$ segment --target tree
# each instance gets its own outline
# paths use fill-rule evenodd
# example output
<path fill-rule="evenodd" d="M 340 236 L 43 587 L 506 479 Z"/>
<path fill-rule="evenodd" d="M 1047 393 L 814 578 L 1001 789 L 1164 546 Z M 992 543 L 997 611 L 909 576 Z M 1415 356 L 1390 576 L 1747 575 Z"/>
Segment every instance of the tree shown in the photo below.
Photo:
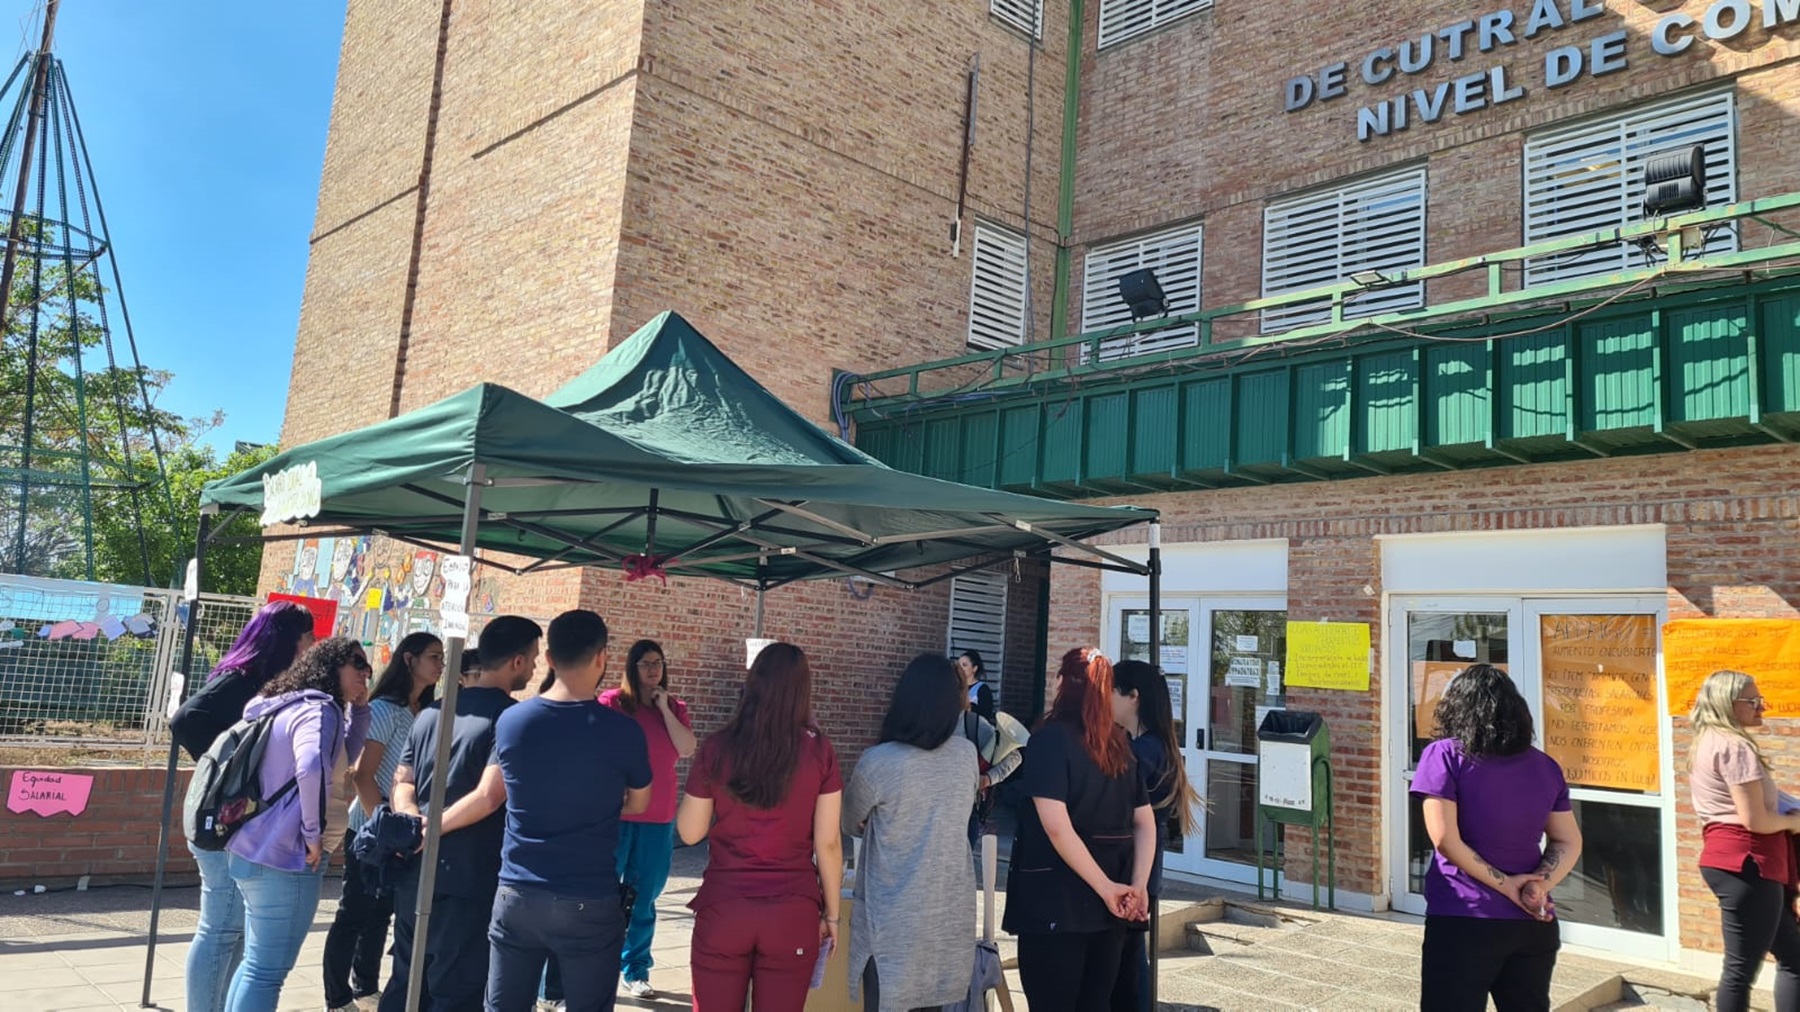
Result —
<path fill-rule="evenodd" d="M 171 377 L 133 362 L 121 366 L 115 357 L 98 271 L 99 251 L 84 233 L 28 217 L 21 223 L 16 266 L 0 335 L 0 571 L 71 577 L 100 576 L 97 561 L 89 558 L 90 532 L 97 557 L 100 513 L 118 510 L 149 525 L 172 522 L 166 498 L 159 502 L 158 450 L 186 444 L 204 424 L 155 407 L 155 398 Z M 142 583 L 144 566 L 140 555 L 128 582 Z"/>
<path fill-rule="evenodd" d="M 150 587 L 178 587 L 194 548 L 198 528 L 200 493 L 206 483 L 267 462 L 278 450 L 273 446 L 242 446 L 221 462 L 209 445 L 187 442 L 164 455 L 169 493 L 175 514 L 173 524 L 162 520 L 163 508 L 148 510 L 141 532 L 150 561 Z M 107 510 L 96 505 L 95 526 L 96 577 L 105 582 L 140 584 L 144 579 L 139 530 L 131 513 L 128 493 L 110 492 Z M 259 581 L 263 546 L 260 542 L 233 542 L 224 538 L 250 532 L 247 524 L 208 544 L 203 590 L 227 594 L 254 595 Z M 151 491 L 163 503 L 161 488 Z"/>

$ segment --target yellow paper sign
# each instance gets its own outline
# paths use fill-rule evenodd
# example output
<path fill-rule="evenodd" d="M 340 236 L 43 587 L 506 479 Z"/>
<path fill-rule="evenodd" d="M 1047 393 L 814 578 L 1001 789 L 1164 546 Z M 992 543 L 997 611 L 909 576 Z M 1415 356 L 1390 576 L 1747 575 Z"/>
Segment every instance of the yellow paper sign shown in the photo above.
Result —
<path fill-rule="evenodd" d="M 383 603 L 383 590 L 378 587 L 368 589 L 365 599 L 365 610 L 372 611 L 380 611 Z"/>
<path fill-rule="evenodd" d="M 1543 615 L 1540 625 L 1543 705 L 1542 739 L 1547 753 L 1561 765 L 1570 785 L 1648 792 L 1661 790 L 1656 687 L 1656 632 L 1653 615 L 1626 614 L 1622 615 Z"/>
<path fill-rule="evenodd" d="M 1800 718 L 1800 619 L 1702 619 L 1669 621 L 1663 628 L 1664 663 L 1670 713 L 1685 716 L 1691 711 L 1701 685 L 1712 672 L 1724 669 L 1742 671 L 1754 677 L 1767 704 L 1766 717 Z"/>
<path fill-rule="evenodd" d="M 1368 691 L 1370 684 L 1370 627 L 1363 623 L 1291 622 L 1287 623 L 1286 683 L 1291 686 L 1357 691 Z"/>

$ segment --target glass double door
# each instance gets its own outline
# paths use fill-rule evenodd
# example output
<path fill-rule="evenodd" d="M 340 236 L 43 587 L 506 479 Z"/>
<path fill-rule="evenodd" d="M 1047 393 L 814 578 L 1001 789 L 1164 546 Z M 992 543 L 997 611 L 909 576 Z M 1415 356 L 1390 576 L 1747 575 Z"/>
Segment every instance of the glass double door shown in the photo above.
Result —
<path fill-rule="evenodd" d="M 1109 610 L 1109 656 L 1158 663 L 1167 680 L 1186 776 L 1206 803 L 1192 836 L 1169 840 L 1164 866 L 1171 870 L 1244 882 L 1254 881 L 1256 863 L 1257 727 L 1266 711 L 1283 707 L 1286 622 L 1285 601 L 1279 598 L 1207 598 L 1172 596 L 1162 604 L 1161 657 L 1151 658 L 1148 601 L 1140 597 L 1114 599 Z"/>
<path fill-rule="evenodd" d="M 1433 854 L 1419 801 L 1409 790 L 1419 755 L 1435 736 L 1435 706 L 1451 680 L 1471 663 L 1488 663 L 1506 670 L 1532 709 L 1536 745 L 1562 766 L 1585 845 L 1575 869 L 1554 893 L 1565 941 L 1653 959 L 1669 959 L 1675 934 L 1674 826 L 1669 735 L 1660 665 L 1660 630 L 1665 603 L 1657 598 L 1530 599 L 1526 598 L 1395 599 L 1390 603 L 1387 657 L 1393 760 L 1399 776 L 1390 793 L 1391 825 L 1405 827 L 1403 834 L 1390 834 L 1394 906 L 1410 912 L 1424 913 L 1423 880 Z"/>

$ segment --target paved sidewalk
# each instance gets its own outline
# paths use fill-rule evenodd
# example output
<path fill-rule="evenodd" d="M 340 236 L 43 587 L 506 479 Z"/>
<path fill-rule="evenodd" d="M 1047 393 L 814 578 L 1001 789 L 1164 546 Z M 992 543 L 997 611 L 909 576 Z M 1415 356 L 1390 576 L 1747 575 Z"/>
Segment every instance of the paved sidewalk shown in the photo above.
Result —
<path fill-rule="evenodd" d="M 1164 951 L 1159 977 L 1162 1012 L 1259 1012 L 1280 1009 L 1394 1010 L 1416 1008 L 1420 925 L 1410 919 L 1315 913 L 1298 904 L 1276 906 L 1235 894 L 1222 898 L 1174 885 L 1163 905 L 1166 944 L 1180 945 L 1183 920 L 1199 918 L 1185 940 L 1201 949 Z M 24 896 L 0 895 L 0 1011 L 137 1010 L 142 985 L 150 892 L 145 888 L 115 887 L 83 893 L 67 892 Z M 643 1002 L 621 997 L 618 1008 L 678 1009 L 690 1007 L 688 949 L 693 917 L 687 908 L 705 864 L 705 848 L 678 849 L 661 904 L 651 980 L 662 997 Z M 1631 981 L 1647 996 L 1660 992 L 1676 1000 L 1668 1006 L 1700 1009 L 1711 982 L 1566 953 L 1558 965 L 1554 996 L 1559 1012 L 1615 1007 Z M 184 1012 L 183 963 L 196 919 L 198 889 L 190 886 L 168 890 L 151 982 L 152 1008 Z M 313 1012 L 325 1008 L 319 970 L 325 933 L 335 912 L 338 880 L 333 878 L 278 1008 Z M 1018 989 L 1017 970 L 1008 970 L 1018 1012 L 1030 1012 Z M 1002 933 L 998 939 L 1004 961 L 1012 965 L 1014 942 Z M 1770 1001 L 1766 990 L 1758 994 L 1759 1008 Z"/>

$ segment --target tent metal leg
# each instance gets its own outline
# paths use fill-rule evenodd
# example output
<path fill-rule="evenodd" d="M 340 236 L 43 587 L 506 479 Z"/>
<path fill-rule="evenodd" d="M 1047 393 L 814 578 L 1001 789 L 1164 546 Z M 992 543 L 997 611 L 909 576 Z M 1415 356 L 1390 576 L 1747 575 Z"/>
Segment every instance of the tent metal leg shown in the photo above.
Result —
<path fill-rule="evenodd" d="M 179 757 L 179 747 L 172 734 L 167 758 L 148 935 L 145 968 L 139 1006 L 146 1008 L 153 1007 L 150 994 L 160 917 L 160 910 L 170 836 L 173 803 Z M 202 603 L 197 589 L 204 574 L 204 555 L 210 533 L 212 514 L 203 510 L 199 518 L 194 556 L 196 593 L 194 599 L 188 602 L 188 612 L 181 663 L 184 682 L 183 693 L 188 694 L 196 682 L 192 668 Z"/>
<path fill-rule="evenodd" d="M 448 778 L 445 774 L 449 766 L 459 684 L 460 665 L 466 638 L 452 635 L 445 644 L 445 666 L 438 694 L 440 700 L 431 792 L 426 815 L 425 845 L 423 850 L 413 936 L 414 951 L 409 961 L 406 1001 L 406 1012 L 419 1012 L 430 918 L 437 871 L 443 812 L 446 806 Z M 466 556 L 473 556 L 481 513 L 480 507 L 481 493 L 486 482 L 484 465 L 475 462 L 470 468 L 465 496 L 459 553 Z"/>
<path fill-rule="evenodd" d="M 759 577 L 756 590 L 754 622 L 754 636 L 759 639 L 764 638 L 765 600 L 766 586 L 763 580 Z"/>
<path fill-rule="evenodd" d="M 1148 565 L 1149 643 L 1151 662 L 1161 674 L 1161 645 L 1162 635 L 1160 594 L 1161 590 L 1160 521 L 1153 521 L 1149 524 L 1147 561 Z M 1153 899 L 1150 906 L 1150 921 L 1147 941 L 1150 966 L 1148 1004 L 1151 1009 L 1158 1009 L 1160 955 L 1159 934 L 1159 904 Z M 1182 761 L 1176 755 L 1170 761 Z"/>

